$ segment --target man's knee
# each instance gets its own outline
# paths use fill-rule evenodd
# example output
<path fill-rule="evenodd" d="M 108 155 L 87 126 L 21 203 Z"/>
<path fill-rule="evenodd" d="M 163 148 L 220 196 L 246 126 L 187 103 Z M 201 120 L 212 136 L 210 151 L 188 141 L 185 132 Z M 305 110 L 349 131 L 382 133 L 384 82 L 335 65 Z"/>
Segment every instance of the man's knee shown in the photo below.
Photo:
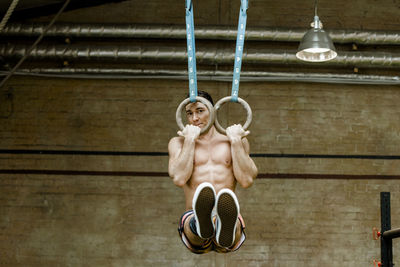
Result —
<path fill-rule="evenodd" d="M 198 246 L 199 246 L 205 243 L 208 239 L 204 239 L 199 236 L 197 232 L 195 224 L 194 215 L 190 215 L 185 222 L 184 228 L 184 232 L 188 239 L 193 245 Z"/>

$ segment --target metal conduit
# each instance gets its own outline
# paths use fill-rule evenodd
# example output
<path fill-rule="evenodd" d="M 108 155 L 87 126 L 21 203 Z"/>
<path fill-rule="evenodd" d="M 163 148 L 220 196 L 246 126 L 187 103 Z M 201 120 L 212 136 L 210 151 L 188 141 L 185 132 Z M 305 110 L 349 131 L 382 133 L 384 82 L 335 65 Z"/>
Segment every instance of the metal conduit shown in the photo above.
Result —
<path fill-rule="evenodd" d="M 67 78 L 104 79 L 163 79 L 184 80 L 188 79 L 187 70 L 181 70 L 147 69 L 116 69 L 94 68 L 24 68 L 16 72 L 15 75 L 48 77 Z M 252 71 L 243 71 L 241 74 L 241 82 L 258 82 L 273 81 L 307 82 L 328 83 L 351 84 L 368 84 L 391 85 L 400 85 L 400 76 L 394 76 L 365 75 L 353 74 L 338 74 L 316 73 L 294 73 L 274 72 Z M 198 73 L 198 80 L 219 81 L 232 82 L 232 72 L 228 71 L 210 71 L 200 70 Z M 8 71 L 0 71 L 0 75 L 6 75 Z"/>
<path fill-rule="evenodd" d="M 123 61 L 132 62 L 139 61 L 145 63 L 187 63 L 187 55 L 185 47 L 154 47 L 103 45 L 84 46 L 82 45 L 38 45 L 31 53 L 29 58 L 33 60 L 87 60 L 110 61 Z M 354 66 L 368 68 L 396 68 L 400 67 L 400 54 L 396 54 L 383 52 L 342 52 L 338 57 L 333 60 L 324 63 L 324 66 L 340 66 L 338 67 Z M 245 63 L 256 64 L 282 64 L 287 65 L 294 64 L 311 66 L 316 64 L 300 61 L 295 56 L 295 51 L 277 52 L 265 51 L 258 49 L 248 49 L 244 51 L 243 60 Z M 196 51 L 197 62 L 201 64 L 208 64 L 212 65 L 221 64 L 232 64 L 234 57 L 234 51 L 224 49 L 213 48 L 209 49 L 200 49 Z M 20 58 L 26 54 L 28 46 L 9 44 L 4 44 L 0 46 L 0 57 L 7 58 Z"/>
<path fill-rule="evenodd" d="M 180 26 L 165 26 L 118 24 L 83 24 L 61 23 L 55 25 L 49 29 L 46 36 L 67 37 L 104 38 L 162 38 L 185 39 L 186 33 L 184 25 Z M 335 30 L 327 30 L 335 43 L 346 43 L 392 45 L 400 45 L 400 31 L 394 31 L 385 32 L 377 31 L 336 30 Z M 246 40 L 259 41 L 299 42 L 305 33 L 307 29 L 282 29 L 250 28 L 246 30 Z M 196 39 L 232 40 L 236 39 L 237 27 L 226 27 L 196 26 L 195 31 Z M 9 23 L 0 34 L 0 36 L 38 36 L 44 31 L 45 24 L 39 23 Z"/>

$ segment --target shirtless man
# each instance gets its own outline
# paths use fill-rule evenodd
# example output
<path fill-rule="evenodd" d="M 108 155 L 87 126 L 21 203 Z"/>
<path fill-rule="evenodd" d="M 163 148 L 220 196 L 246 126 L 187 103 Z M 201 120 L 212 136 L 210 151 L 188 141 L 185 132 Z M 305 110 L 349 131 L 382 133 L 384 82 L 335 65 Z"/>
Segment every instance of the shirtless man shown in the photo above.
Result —
<path fill-rule="evenodd" d="M 199 254 L 211 251 L 224 252 L 236 251 L 245 240 L 244 223 L 240 215 L 239 204 L 234 192 L 237 182 L 244 188 L 251 186 L 258 172 L 253 160 L 249 156 L 249 143 L 245 137 L 249 132 L 243 130 L 242 125 L 232 125 L 226 129 L 226 136 L 219 133 L 213 125 L 206 133 L 200 134 L 200 130 L 207 125 L 210 113 L 206 106 L 202 102 L 188 103 L 185 109 L 189 124 L 183 130 L 178 132 L 179 136 L 171 139 L 169 143 L 169 174 L 175 185 L 183 188 L 186 199 L 186 211 L 182 216 L 180 223 L 179 230 L 182 240 L 189 250 Z M 210 95 L 199 90 L 198 94 L 213 103 Z"/>

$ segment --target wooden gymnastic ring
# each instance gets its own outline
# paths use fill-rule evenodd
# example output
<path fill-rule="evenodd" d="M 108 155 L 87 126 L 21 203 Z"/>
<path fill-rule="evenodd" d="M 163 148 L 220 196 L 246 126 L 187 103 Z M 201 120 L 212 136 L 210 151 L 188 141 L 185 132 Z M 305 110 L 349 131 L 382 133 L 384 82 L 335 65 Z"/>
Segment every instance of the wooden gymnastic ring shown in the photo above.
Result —
<path fill-rule="evenodd" d="M 209 119 L 207 125 L 203 128 L 201 129 L 200 134 L 201 134 L 209 130 L 214 123 L 215 119 L 215 111 L 213 106 L 210 101 L 209 101 L 205 98 L 198 96 L 197 95 L 196 100 L 204 104 L 208 109 L 210 114 Z M 190 103 L 190 98 L 187 98 L 181 102 L 177 109 L 176 114 L 176 121 L 178 126 L 181 131 L 185 128 L 184 127 L 182 120 L 182 109 L 184 109 L 186 105 Z"/>
<path fill-rule="evenodd" d="M 223 104 L 231 101 L 231 96 L 228 96 L 221 99 L 216 103 L 214 107 L 215 111 L 215 126 L 218 131 L 223 134 L 226 134 L 226 129 L 223 128 L 220 124 L 218 120 L 218 111 L 222 105 Z M 238 97 L 238 102 L 244 107 L 247 112 L 247 118 L 245 124 L 243 125 L 243 129 L 246 130 L 247 130 L 251 123 L 252 119 L 252 111 L 249 105 L 246 101 L 241 98 Z"/>

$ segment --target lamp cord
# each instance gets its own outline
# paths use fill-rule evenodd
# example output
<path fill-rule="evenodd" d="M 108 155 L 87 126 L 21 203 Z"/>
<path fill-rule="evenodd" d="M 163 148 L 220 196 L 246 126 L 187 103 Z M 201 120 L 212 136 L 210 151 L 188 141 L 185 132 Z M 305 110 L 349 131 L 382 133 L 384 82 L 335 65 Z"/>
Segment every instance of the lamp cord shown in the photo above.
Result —
<path fill-rule="evenodd" d="M 1 82 L 0 85 L 0 90 L 6 82 L 16 71 L 19 67 L 31 53 L 33 50 L 42 39 L 47 32 L 67 6 L 69 4 L 70 0 L 66 0 L 63 6 L 62 7 L 43 31 L 42 33 L 29 49 L 27 50 L 25 54 L 13 68 L 8 74 Z"/>
<path fill-rule="evenodd" d="M 315 16 L 317 16 L 317 0 L 315 0 L 314 8 L 315 10 Z"/>

